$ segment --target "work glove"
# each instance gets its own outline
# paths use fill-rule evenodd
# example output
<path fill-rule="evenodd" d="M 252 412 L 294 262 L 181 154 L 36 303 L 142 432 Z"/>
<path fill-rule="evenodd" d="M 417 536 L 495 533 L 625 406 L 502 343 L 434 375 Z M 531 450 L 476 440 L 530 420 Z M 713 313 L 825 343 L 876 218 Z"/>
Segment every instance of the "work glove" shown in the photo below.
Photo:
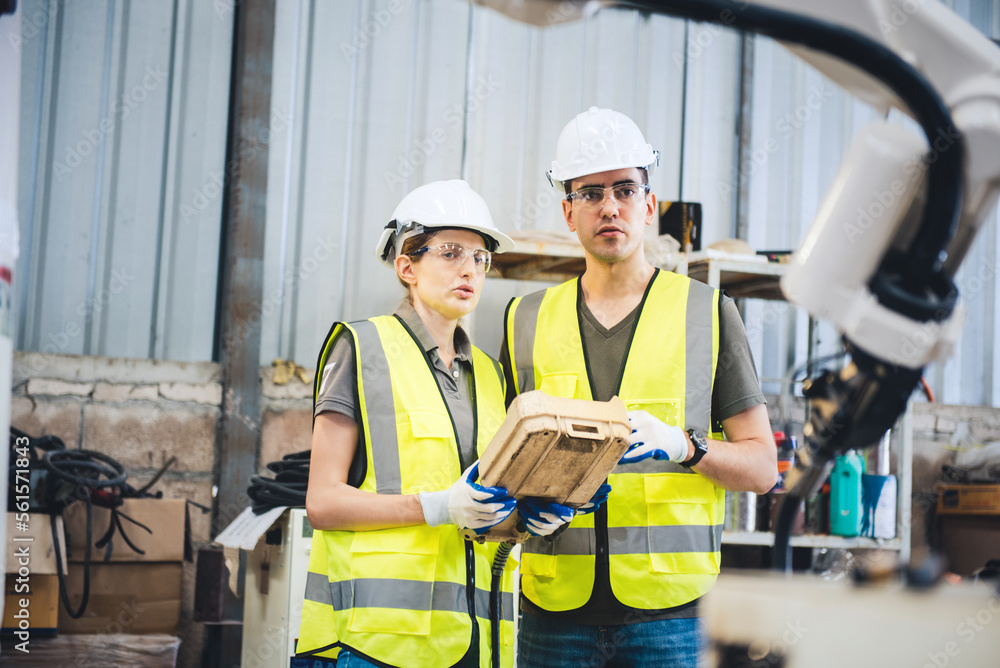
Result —
<path fill-rule="evenodd" d="M 688 447 L 687 435 L 681 428 L 667 424 L 643 410 L 629 411 L 629 417 L 632 428 L 630 449 L 620 458 L 620 464 L 633 464 L 650 458 L 675 462 L 682 462 L 687 459 Z"/>
<path fill-rule="evenodd" d="M 547 502 L 535 497 L 526 497 L 517 501 L 518 512 L 530 535 L 542 537 L 550 535 L 563 525 L 571 520 L 575 513 L 574 509 L 554 502 Z"/>
<path fill-rule="evenodd" d="M 475 482 L 478 478 L 478 460 L 469 467 L 451 487 L 446 490 L 435 492 L 419 492 L 419 498 L 427 525 L 434 526 L 451 523 L 462 529 L 472 529 L 478 534 L 483 534 L 490 528 L 504 521 L 515 508 L 516 500 L 510 496 L 505 488 L 483 486 Z"/>
<path fill-rule="evenodd" d="M 579 507 L 575 511 L 576 515 L 583 515 L 593 513 L 602 505 L 607 501 L 610 492 L 613 488 L 608 484 L 604 482 L 598 489 L 589 501 Z"/>

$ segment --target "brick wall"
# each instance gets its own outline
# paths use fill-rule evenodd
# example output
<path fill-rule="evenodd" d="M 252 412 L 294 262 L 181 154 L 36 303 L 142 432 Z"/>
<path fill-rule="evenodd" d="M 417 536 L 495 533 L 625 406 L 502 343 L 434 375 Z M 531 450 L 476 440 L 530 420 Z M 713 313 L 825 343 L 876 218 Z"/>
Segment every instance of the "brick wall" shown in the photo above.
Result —
<path fill-rule="evenodd" d="M 173 455 L 178 459 L 155 486 L 169 498 L 184 498 L 210 507 L 217 464 L 216 440 L 222 401 L 221 367 L 213 363 L 184 363 L 15 352 L 12 424 L 33 435 L 56 434 L 71 448 L 80 447 L 109 454 L 125 466 L 132 486 L 141 487 Z M 941 465 L 953 462 L 957 451 L 1000 438 L 1000 411 L 989 408 L 915 403 L 914 408 L 913 509 L 912 532 L 915 557 L 927 542 L 923 527 L 925 511 L 941 477 Z M 297 379 L 280 386 L 273 383 L 274 368 L 261 369 L 261 446 L 257 469 L 267 476 L 266 463 L 309 448 L 311 425 L 311 385 Z M 194 564 L 185 564 L 185 587 L 179 665 L 199 665 L 205 628 L 192 622 Z M 210 517 L 192 509 L 192 538 L 196 548 L 210 543 Z M 790 403 L 792 421 L 801 429 L 805 406 L 800 399 Z M 779 424 L 778 398 L 770 397 L 769 411 L 773 424 Z"/>
<path fill-rule="evenodd" d="M 58 435 L 68 447 L 104 452 L 125 466 L 129 484 L 137 488 L 147 483 L 172 456 L 177 459 L 153 488 L 168 498 L 184 498 L 210 508 L 218 461 L 216 450 L 217 433 L 222 407 L 222 369 L 215 363 L 187 363 L 16 352 L 14 357 L 12 424 L 33 436 Z M 267 476 L 266 463 L 310 447 L 311 415 L 311 385 L 294 378 L 288 385 L 273 384 L 274 368 L 261 369 L 262 397 L 260 427 L 262 437 L 258 471 Z M 195 564 L 185 564 L 179 665 L 199 665 L 204 637 L 204 625 L 192 623 Z M 195 550 L 211 542 L 210 516 L 190 507 L 192 539 Z"/>
<path fill-rule="evenodd" d="M 210 363 L 181 363 L 29 353 L 15 353 L 13 374 L 12 425 L 34 436 L 56 434 L 70 449 L 79 448 L 105 453 L 124 465 L 129 484 L 139 489 L 173 456 L 177 459 L 152 489 L 162 491 L 164 497 L 186 499 L 210 508 L 216 459 L 216 436 L 222 393 L 220 366 Z M 184 588 L 178 665 L 200 665 L 204 626 L 192 622 L 195 563 L 184 566 Z M 190 507 L 192 539 L 195 549 L 210 543 L 210 516 Z"/>

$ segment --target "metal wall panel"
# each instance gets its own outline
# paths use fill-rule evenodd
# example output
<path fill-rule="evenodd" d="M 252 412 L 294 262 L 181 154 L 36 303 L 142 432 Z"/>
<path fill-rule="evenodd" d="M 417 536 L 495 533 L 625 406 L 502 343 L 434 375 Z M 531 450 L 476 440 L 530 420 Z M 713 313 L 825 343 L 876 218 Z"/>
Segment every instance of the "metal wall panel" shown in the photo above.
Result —
<path fill-rule="evenodd" d="M 858 130 L 876 115 L 871 108 L 855 100 L 836 85 L 772 40 L 758 37 L 754 48 L 752 127 L 748 159 L 739 168 L 749 179 L 748 241 L 754 249 L 795 249 L 813 222 L 813 217 L 834 178 L 843 153 Z M 804 311 L 784 304 L 747 300 L 743 306 L 750 340 L 767 392 L 778 392 L 781 386 L 772 380 L 783 377 L 810 358 L 809 320 Z M 840 347 L 838 334 L 828 322 L 819 322 L 815 324 L 812 353 L 813 358 L 835 353 Z"/>
<path fill-rule="evenodd" d="M 221 189 L 210 182 L 221 174 L 224 159 L 232 20 L 225 4 L 178 0 L 174 3 L 107 1 L 83 3 L 30 0 L 23 5 L 31 32 L 21 31 L 22 76 L 27 94 L 22 98 L 21 187 L 23 253 L 19 273 L 27 277 L 17 300 L 18 348 L 48 352 L 194 360 L 210 358 L 214 324 Z"/>
<path fill-rule="evenodd" d="M 750 175 L 750 202 L 749 243 L 757 249 L 794 249 L 808 230 L 843 155 L 855 134 L 878 115 L 768 38 L 757 38 L 755 44 L 752 161 L 743 167 Z M 970 314 L 954 353 L 946 362 L 929 365 L 925 373 L 938 401 L 955 404 L 1000 406 L 1000 390 L 994 350 L 998 342 L 997 300 L 997 211 L 991 212 L 956 279 Z M 753 351 L 767 391 L 778 392 L 780 383 L 774 381 L 807 361 L 809 353 L 809 323 L 804 311 L 786 305 L 749 300 L 743 306 Z M 996 38 L 1000 16 L 1000 4 L 994 0 L 967 0 L 951 4 L 954 10 L 987 35 Z M 820 321 L 815 325 L 812 353 L 814 359 L 840 350 L 839 335 L 829 323 Z M 918 130 L 910 119 L 894 111 L 888 119 Z"/>
<path fill-rule="evenodd" d="M 732 164 L 737 36 L 716 28 L 696 63 L 685 64 L 685 22 L 628 11 L 605 11 L 588 20 L 539 28 L 520 24 L 489 10 L 447 0 L 353 2 L 333 11 L 322 3 L 288 0 L 279 3 L 274 105 L 298 107 L 291 134 L 272 155 L 266 255 L 265 301 L 274 296 L 274 309 L 263 314 L 263 364 L 278 356 L 310 364 L 331 321 L 362 318 L 392 310 L 404 293 L 390 272 L 378 263 L 372 249 L 401 196 L 418 185 L 435 179 L 464 178 L 483 195 L 502 230 L 565 230 L 558 197 L 545 180 L 558 134 L 569 118 L 592 105 L 610 106 L 634 117 L 664 157 L 651 182 L 662 199 L 677 199 L 681 189 L 681 137 L 688 159 L 697 160 L 697 177 L 687 177 L 685 197 L 711 192 Z M 499 349 L 502 311 L 510 297 L 540 288 L 539 283 L 489 281 L 472 323 L 478 345 L 493 353 Z M 708 226 L 730 232 L 730 200 L 707 211 Z M 684 69 L 688 66 L 688 114 L 698 117 L 683 127 Z"/>
<path fill-rule="evenodd" d="M 703 202 L 705 243 L 733 236 L 737 175 L 748 176 L 749 243 L 756 248 L 794 248 L 805 233 L 848 144 L 874 113 L 768 39 L 755 38 L 748 161 L 736 166 L 740 44 L 738 34 L 718 24 L 697 24 L 624 10 L 605 10 L 586 20 L 535 28 L 456 0 L 278 0 L 271 132 L 259 139 L 270 148 L 261 363 L 283 356 L 310 366 L 330 322 L 391 311 L 404 291 L 374 256 L 373 245 L 400 198 L 415 186 L 436 179 L 465 178 L 485 197 L 500 228 L 510 230 L 564 230 L 558 196 L 544 180 L 559 131 L 572 116 L 592 105 L 610 106 L 632 116 L 663 157 L 650 182 L 661 200 L 683 199 Z M 22 349 L 185 360 L 210 359 L 214 333 L 233 1 L 160 3 L 107 0 L 86 4 L 24 0 L 21 156 L 22 255 L 18 347 Z M 997 233 L 988 224 L 958 279 L 972 314 L 955 357 L 927 371 L 941 401 L 994 404 L 1000 399 L 1000 374 L 995 373 Z M 742 305 L 758 366 L 764 378 L 779 378 L 808 358 L 837 350 L 838 336 L 828 323 L 818 323 L 809 342 L 809 320 L 796 308 L 751 300 Z M 542 287 L 534 282 L 489 281 L 472 326 L 482 348 L 497 351 L 503 307 L 510 297 Z M 1000 36 L 997 1 L 961 0 L 952 5 L 988 35 Z"/>
<path fill-rule="evenodd" d="M 175 4 L 171 104 L 168 126 L 161 131 L 167 148 L 163 168 L 162 231 L 158 256 L 159 273 L 153 345 L 148 357 L 175 360 L 211 360 L 216 302 L 224 175 L 232 167 L 225 162 L 233 25 L 232 2 L 180 0 Z M 280 133 L 288 121 L 277 113 L 272 118 L 271 133 Z"/>

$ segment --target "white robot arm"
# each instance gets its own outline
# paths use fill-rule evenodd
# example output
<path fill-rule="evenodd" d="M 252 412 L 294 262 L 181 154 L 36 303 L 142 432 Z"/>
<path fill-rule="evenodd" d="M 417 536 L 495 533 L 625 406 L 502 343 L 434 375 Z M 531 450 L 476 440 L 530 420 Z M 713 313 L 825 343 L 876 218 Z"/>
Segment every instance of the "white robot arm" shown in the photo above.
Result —
<path fill-rule="evenodd" d="M 797 252 L 781 285 L 788 299 L 840 328 L 853 361 L 839 373 L 826 372 L 808 382 L 805 392 L 812 409 L 800 465 L 787 478 L 797 496 L 808 497 L 818 488 L 837 453 L 874 444 L 901 414 L 926 364 L 947 355 L 960 333 L 963 311 L 952 279 L 1000 189 L 1000 49 L 937 0 L 758 0 L 752 3 L 715 0 L 475 0 L 517 19 L 544 26 L 588 16 L 603 7 L 617 6 L 724 24 L 775 38 L 852 93 L 884 112 L 895 106 L 915 119 L 923 135 L 881 120 L 867 126 L 853 142 L 805 240 Z"/>

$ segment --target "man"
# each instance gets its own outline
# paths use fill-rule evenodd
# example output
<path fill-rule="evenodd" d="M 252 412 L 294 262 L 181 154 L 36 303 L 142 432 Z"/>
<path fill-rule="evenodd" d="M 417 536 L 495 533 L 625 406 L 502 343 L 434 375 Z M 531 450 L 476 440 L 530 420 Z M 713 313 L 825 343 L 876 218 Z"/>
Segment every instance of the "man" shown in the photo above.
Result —
<path fill-rule="evenodd" d="M 587 254 L 583 277 L 512 301 L 507 308 L 501 358 L 507 375 L 508 403 L 519 393 L 539 389 L 553 395 L 605 401 L 618 394 L 627 405 L 633 429 L 632 445 L 608 480 L 612 489 L 606 504 L 592 514 L 578 515 L 564 528 L 565 515 L 549 512 L 550 526 L 525 543 L 522 559 L 522 618 L 517 666 L 696 666 L 703 641 L 697 617 L 696 601 L 714 585 L 719 569 L 725 489 L 765 493 L 777 482 L 776 449 L 743 324 L 733 301 L 706 285 L 653 267 L 643 256 L 643 233 L 657 218 L 656 196 L 649 191 L 648 177 L 659 158 L 632 120 L 613 110 L 592 108 L 570 121 L 559 137 L 549 180 L 566 194 L 562 206 L 568 228 L 577 235 Z"/>

